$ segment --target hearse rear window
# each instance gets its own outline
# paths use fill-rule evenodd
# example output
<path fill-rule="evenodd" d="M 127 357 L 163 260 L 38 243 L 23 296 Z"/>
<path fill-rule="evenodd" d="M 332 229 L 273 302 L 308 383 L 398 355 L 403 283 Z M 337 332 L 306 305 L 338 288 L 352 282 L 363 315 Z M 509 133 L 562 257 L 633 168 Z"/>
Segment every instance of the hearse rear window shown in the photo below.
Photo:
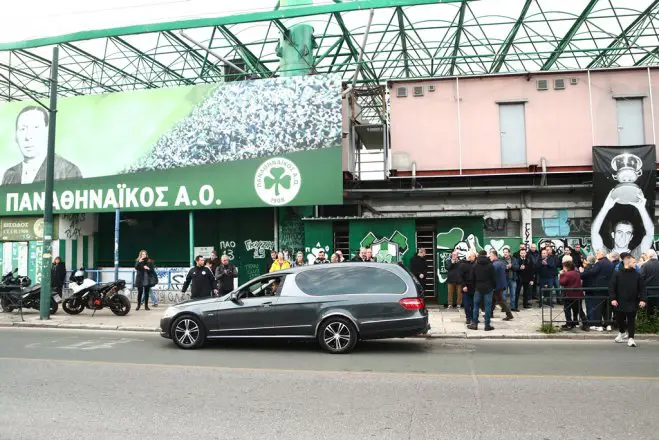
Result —
<path fill-rule="evenodd" d="M 405 282 L 397 275 L 387 270 L 373 267 L 365 267 L 353 266 L 351 267 L 332 267 L 322 270 L 310 270 L 299 273 L 295 278 L 296 284 L 305 294 L 319 296 L 353 294 L 403 294 L 407 289 Z"/>

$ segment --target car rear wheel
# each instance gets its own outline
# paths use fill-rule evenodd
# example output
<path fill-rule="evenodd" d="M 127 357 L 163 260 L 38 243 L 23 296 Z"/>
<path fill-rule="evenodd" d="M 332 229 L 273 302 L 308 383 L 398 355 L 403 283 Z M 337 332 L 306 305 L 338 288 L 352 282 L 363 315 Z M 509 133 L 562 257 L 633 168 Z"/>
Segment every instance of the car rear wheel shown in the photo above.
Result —
<path fill-rule="evenodd" d="M 353 350 L 357 342 L 357 332 L 355 327 L 349 319 L 341 317 L 331 317 L 324 321 L 319 328 L 318 340 L 322 348 L 326 351 L 333 354 L 341 354 L 348 353 Z"/>
<path fill-rule="evenodd" d="M 176 319 L 172 325 L 172 338 L 176 345 L 184 349 L 191 349 L 200 347 L 204 342 L 206 336 L 204 327 L 203 326 L 198 318 L 190 315 L 185 315 Z"/>

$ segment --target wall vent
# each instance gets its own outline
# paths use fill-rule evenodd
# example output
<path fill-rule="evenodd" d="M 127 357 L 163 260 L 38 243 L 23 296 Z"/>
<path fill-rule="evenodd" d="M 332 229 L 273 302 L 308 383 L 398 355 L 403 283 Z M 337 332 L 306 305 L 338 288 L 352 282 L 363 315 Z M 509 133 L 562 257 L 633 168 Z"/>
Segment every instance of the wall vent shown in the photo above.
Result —
<path fill-rule="evenodd" d="M 537 79 L 536 87 L 538 91 L 544 91 L 548 90 L 548 81 L 545 79 L 539 79 L 538 81 Z"/>
<path fill-rule="evenodd" d="M 405 87 L 398 87 L 396 91 L 396 96 L 399 97 L 407 97 L 407 88 Z"/>
<path fill-rule="evenodd" d="M 419 97 L 424 95 L 424 87 L 422 86 L 414 86 L 413 91 L 413 93 L 415 97 Z"/>
<path fill-rule="evenodd" d="M 563 79 L 555 79 L 554 82 L 554 90 L 564 90 L 565 88 L 565 80 Z"/>
<path fill-rule="evenodd" d="M 435 85 L 429 85 L 428 88 L 428 92 L 435 92 L 436 88 Z"/>

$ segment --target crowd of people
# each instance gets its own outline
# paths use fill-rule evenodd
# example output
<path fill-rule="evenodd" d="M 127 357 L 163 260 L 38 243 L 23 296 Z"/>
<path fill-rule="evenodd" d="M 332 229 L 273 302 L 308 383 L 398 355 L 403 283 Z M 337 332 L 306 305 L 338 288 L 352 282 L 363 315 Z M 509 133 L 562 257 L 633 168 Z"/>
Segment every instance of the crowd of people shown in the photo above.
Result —
<path fill-rule="evenodd" d="M 578 326 L 585 331 L 610 331 L 617 326 L 616 342 L 626 342 L 634 348 L 635 319 L 638 308 L 648 307 L 647 313 L 652 315 L 659 302 L 659 275 L 659 261 L 654 250 L 646 251 L 638 261 L 629 253 L 606 252 L 599 249 L 595 255 L 588 255 L 577 245 L 573 248 L 566 247 L 562 255 L 554 255 L 552 247 L 548 246 L 538 251 L 536 244 L 521 244 L 519 250 L 513 254 L 506 247 L 501 255 L 495 250 L 468 253 L 466 259 L 460 260 L 456 251 L 444 262 L 447 273 L 449 300 L 448 308 L 464 308 L 467 328 L 478 330 L 480 310 L 485 312 L 485 331 L 493 330 L 491 317 L 496 305 L 500 305 L 505 314 L 505 321 L 514 319 L 512 312 L 519 312 L 519 300 L 524 308 L 531 308 L 533 299 L 537 299 L 539 307 L 554 307 L 555 301 L 563 306 L 565 317 L 564 329 L 573 329 Z"/>
<path fill-rule="evenodd" d="M 329 77 L 313 76 L 288 77 L 259 81 L 238 81 L 216 87 L 189 115 L 160 136 L 148 153 L 127 168 L 125 172 L 134 172 L 160 170 L 184 166 L 193 166 L 269 156 L 341 145 L 342 123 L 340 84 Z"/>

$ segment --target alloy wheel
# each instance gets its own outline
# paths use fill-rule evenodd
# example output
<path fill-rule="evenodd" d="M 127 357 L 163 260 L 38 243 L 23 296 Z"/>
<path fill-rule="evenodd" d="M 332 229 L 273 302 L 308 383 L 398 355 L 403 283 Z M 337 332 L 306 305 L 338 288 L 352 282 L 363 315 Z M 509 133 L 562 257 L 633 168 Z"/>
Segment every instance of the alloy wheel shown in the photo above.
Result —
<path fill-rule="evenodd" d="M 193 346 L 197 341 L 199 337 L 200 331 L 198 324 L 192 319 L 188 318 L 184 318 L 178 322 L 175 328 L 174 332 L 174 336 L 179 343 L 184 346 Z"/>
<path fill-rule="evenodd" d="M 332 349 L 336 351 L 342 351 L 350 344 L 351 334 L 349 327 L 342 322 L 337 321 L 328 324 L 323 333 L 323 337 L 326 344 Z"/>

